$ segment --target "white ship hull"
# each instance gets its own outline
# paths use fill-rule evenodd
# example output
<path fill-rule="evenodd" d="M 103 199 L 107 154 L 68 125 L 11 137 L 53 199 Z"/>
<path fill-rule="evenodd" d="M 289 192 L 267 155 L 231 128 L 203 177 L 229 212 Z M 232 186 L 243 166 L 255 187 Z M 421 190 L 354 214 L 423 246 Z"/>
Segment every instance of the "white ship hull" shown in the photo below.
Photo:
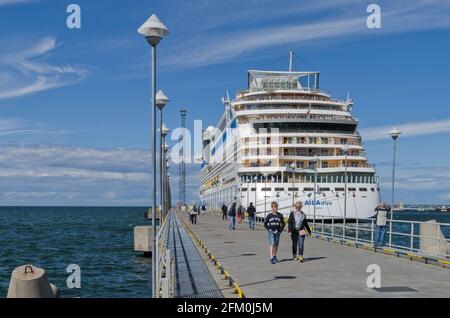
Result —
<path fill-rule="evenodd" d="M 292 193 L 286 191 L 293 185 L 285 183 L 277 183 L 269 185 L 274 188 L 283 188 L 287 190 L 283 191 L 273 191 L 264 193 L 265 183 L 256 185 L 257 192 L 251 190 L 255 188 L 255 184 L 243 184 L 240 188 L 244 190 L 240 192 L 241 199 L 240 201 L 243 207 L 247 207 L 252 202 L 256 207 L 257 212 L 259 216 L 263 216 L 271 210 L 271 203 L 276 201 L 279 205 L 279 212 L 287 216 L 292 209 L 293 203 Z M 295 194 L 295 201 L 302 201 L 303 205 L 303 211 L 307 214 L 310 219 L 314 219 L 314 206 L 316 206 L 315 211 L 316 219 L 343 219 L 345 212 L 345 200 L 343 192 L 336 192 L 332 191 L 316 194 L 316 202 L 312 192 L 300 192 Z M 380 195 L 376 184 L 352 184 L 352 188 L 356 186 L 358 190 L 355 192 L 349 192 L 347 198 L 347 208 L 346 215 L 347 219 L 360 219 L 373 217 L 375 214 L 375 209 L 380 201 Z M 219 206 L 224 203 L 230 207 L 234 197 L 239 198 L 239 192 L 235 194 L 231 187 L 229 191 L 218 191 L 209 193 L 201 198 L 208 206 Z M 295 184 L 296 189 L 310 188 L 312 184 Z M 342 188 L 342 184 L 327 184 L 326 187 L 331 189 Z M 367 189 L 367 191 L 362 192 L 358 189 Z"/>

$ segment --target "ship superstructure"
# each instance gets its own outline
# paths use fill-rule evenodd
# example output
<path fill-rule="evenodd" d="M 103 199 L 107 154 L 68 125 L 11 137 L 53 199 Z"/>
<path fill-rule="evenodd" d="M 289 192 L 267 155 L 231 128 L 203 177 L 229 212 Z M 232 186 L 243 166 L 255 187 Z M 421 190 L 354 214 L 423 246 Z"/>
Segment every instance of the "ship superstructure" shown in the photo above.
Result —
<path fill-rule="evenodd" d="M 294 72 L 290 67 L 289 71 L 264 71 L 252 70 L 248 72 L 248 89 L 237 92 L 234 101 L 227 97 L 223 99 L 225 110 L 216 127 L 208 127 L 203 133 L 203 144 L 200 195 L 203 202 L 212 208 L 219 208 L 224 203 L 229 206 L 234 199 L 245 208 L 252 201 L 259 213 L 267 213 L 270 209 L 270 202 L 278 201 L 281 213 L 288 214 L 295 201 L 302 200 L 307 217 L 329 217 L 354 219 L 371 217 L 380 199 L 379 187 L 375 167 L 369 163 L 361 137 L 357 130 L 358 120 L 351 115 L 353 101 L 349 98 L 342 100 L 332 98 L 331 94 L 320 89 L 320 72 Z"/>

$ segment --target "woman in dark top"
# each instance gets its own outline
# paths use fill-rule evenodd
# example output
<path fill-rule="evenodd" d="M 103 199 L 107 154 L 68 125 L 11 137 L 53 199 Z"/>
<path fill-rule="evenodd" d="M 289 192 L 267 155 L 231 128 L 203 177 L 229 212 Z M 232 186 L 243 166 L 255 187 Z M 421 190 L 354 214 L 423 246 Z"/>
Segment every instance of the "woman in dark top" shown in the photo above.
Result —
<path fill-rule="evenodd" d="M 306 234 L 308 233 L 311 235 L 312 232 L 307 221 L 306 214 L 301 210 L 302 206 L 302 202 L 297 202 L 294 207 L 294 211 L 291 212 L 288 221 L 288 232 L 292 239 L 292 246 L 293 260 L 299 260 L 300 262 L 304 262 L 303 253 L 304 255 L 304 245 Z"/>

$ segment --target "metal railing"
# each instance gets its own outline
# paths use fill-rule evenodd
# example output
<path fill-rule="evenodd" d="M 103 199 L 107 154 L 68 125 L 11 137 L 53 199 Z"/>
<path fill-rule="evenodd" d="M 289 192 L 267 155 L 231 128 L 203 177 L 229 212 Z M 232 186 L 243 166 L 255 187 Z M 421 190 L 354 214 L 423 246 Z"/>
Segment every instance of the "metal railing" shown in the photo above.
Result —
<path fill-rule="evenodd" d="M 378 248 L 383 249 L 383 247 L 395 250 L 396 253 L 410 254 L 414 254 L 418 256 L 423 256 L 437 261 L 450 259 L 450 223 L 433 223 L 421 221 L 397 220 L 388 221 L 386 226 L 385 243 Z M 344 225 L 342 217 L 335 217 L 327 215 L 317 215 L 315 220 L 311 219 L 309 223 L 313 230 L 313 234 L 352 242 L 356 244 L 374 246 L 377 229 L 375 218 L 367 218 L 351 219 Z M 423 223 L 435 228 L 436 236 L 425 235 L 421 233 L 420 228 Z M 256 213 L 255 224 L 262 225 L 266 216 L 270 211 Z M 211 209 L 210 213 L 221 215 L 220 209 Z M 421 240 L 428 240 L 428 247 L 421 246 Z"/>
<path fill-rule="evenodd" d="M 174 281 L 175 277 L 174 262 L 170 249 L 168 247 L 168 239 L 169 235 L 170 223 L 172 219 L 172 211 L 170 211 L 159 230 L 156 237 L 156 249 L 152 257 L 156 257 L 156 282 L 155 280 L 156 288 L 156 295 L 154 295 L 154 298 L 174 298 Z"/>

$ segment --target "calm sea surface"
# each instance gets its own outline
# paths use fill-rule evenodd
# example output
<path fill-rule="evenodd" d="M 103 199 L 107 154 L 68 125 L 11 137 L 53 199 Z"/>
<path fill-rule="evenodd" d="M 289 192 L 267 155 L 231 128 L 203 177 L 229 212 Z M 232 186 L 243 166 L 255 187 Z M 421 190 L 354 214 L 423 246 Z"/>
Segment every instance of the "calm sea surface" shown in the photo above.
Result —
<path fill-rule="evenodd" d="M 151 259 L 141 257 L 133 251 L 133 226 L 150 224 L 142 217 L 148 208 L 72 208 L 68 207 L 54 208 L 6 208 L 0 208 L 0 297 L 6 297 L 11 273 L 15 267 L 29 263 L 46 269 L 50 281 L 61 289 L 62 296 L 87 298 L 98 297 L 145 298 L 151 296 Z M 450 223 L 450 213 L 426 212 L 397 212 L 396 219 L 423 221 L 434 219 L 439 222 Z M 66 284 L 67 276 L 66 269 L 69 264 L 78 264 L 81 268 L 82 289 L 67 289 Z M 395 230 L 408 232 L 411 226 L 407 225 Z M 450 226 L 444 230 L 447 237 L 450 237 Z M 394 240 L 404 240 L 401 236 Z"/>
<path fill-rule="evenodd" d="M 51 282 L 60 288 L 62 297 L 79 297 L 83 298 L 100 297 L 132 297 L 142 298 L 151 297 L 151 259 L 141 257 L 133 251 L 133 230 L 134 226 L 147 224 L 143 216 L 148 208 L 72 208 L 68 207 L 58 208 L 6 208 L 0 208 L 0 297 L 6 297 L 11 273 L 15 267 L 26 264 L 32 264 L 45 269 Z M 81 269 L 81 289 L 68 289 L 65 284 L 68 277 L 66 269 L 69 264 L 78 264 Z"/>

